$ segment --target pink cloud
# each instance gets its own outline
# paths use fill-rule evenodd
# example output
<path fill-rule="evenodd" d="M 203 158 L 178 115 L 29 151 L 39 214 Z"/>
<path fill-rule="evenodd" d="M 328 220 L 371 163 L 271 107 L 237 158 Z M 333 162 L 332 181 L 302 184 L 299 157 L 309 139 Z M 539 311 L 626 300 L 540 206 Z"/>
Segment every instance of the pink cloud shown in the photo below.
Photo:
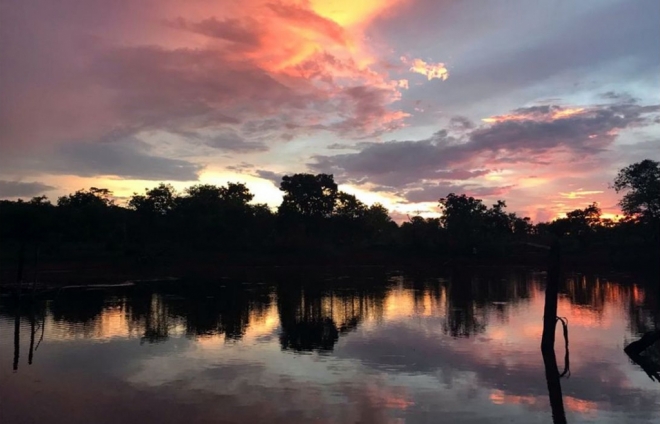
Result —
<path fill-rule="evenodd" d="M 44 0 L 33 0 L 6 8 L 0 23 L 3 29 L 3 55 L 0 110 L 0 141 L 13 146 L 101 139 L 109 134 L 133 135 L 142 131 L 161 130 L 182 133 L 231 127 L 247 121 L 275 119 L 293 128 L 323 129 L 354 137 L 399 128 L 407 115 L 392 104 L 400 98 L 401 81 L 391 77 L 363 41 L 364 25 L 393 4 L 389 1 L 377 2 L 366 8 L 348 8 L 351 14 L 337 13 L 321 4 L 290 1 L 271 2 L 256 0 L 245 2 L 224 2 L 220 9 L 216 3 L 202 0 L 187 2 L 132 2 L 97 0 L 84 3 L 65 1 L 56 7 Z"/>

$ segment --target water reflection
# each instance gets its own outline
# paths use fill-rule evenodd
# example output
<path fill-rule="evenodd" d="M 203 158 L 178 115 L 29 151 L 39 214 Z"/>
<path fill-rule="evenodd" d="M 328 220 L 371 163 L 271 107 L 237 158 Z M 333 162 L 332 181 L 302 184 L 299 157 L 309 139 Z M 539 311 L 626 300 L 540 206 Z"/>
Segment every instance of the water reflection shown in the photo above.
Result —
<path fill-rule="evenodd" d="M 633 362 L 639 365 L 649 377 L 653 381 L 660 382 L 660 357 L 658 349 L 658 344 L 660 341 L 660 331 L 652 331 L 646 333 L 638 340 L 632 342 L 624 348 L 625 352 Z"/>
<path fill-rule="evenodd" d="M 280 284 L 277 288 L 277 308 L 281 329 L 279 338 L 282 349 L 297 351 L 332 351 L 340 336 L 353 330 L 365 319 L 381 319 L 383 315 L 383 307 L 388 289 L 388 284 L 356 287 L 329 286 L 325 283 L 310 285 L 292 285 Z"/>
<path fill-rule="evenodd" d="M 52 384 L 56 388 L 66 376 L 68 391 L 115 384 L 120 392 L 131 393 L 130 388 L 153 394 L 163 415 L 169 408 L 160 401 L 195 409 L 200 414 L 218 396 L 238 409 L 226 422 L 259 421 L 244 405 L 258 405 L 270 414 L 268 421 L 303 421 L 321 416 L 328 422 L 418 422 L 437 421 L 441 417 L 459 422 L 547 422 L 550 412 L 547 399 L 562 399 L 561 409 L 552 411 L 572 422 L 595 420 L 602 422 L 650 422 L 660 417 L 659 388 L 650 384 L 644 372 L 622 354 L 623 344 L 634 340 L 657 323 L 657 288 L 595 276 L 572 275 L 560 283 L 557 315 L 567 317 L 571 327 L 571 378 L 560 383 L 555 351 L 537 354 L 543 328 L 545 275 L 520 271 L 454 269 L 444 275 L 389 275 L 376 278 L 265 278 L 261 281 L 157 283 L 116 289 L 64 292 L 36 304 L 15 305 L 5 300 L 0 303 L 0 361 L 0 376 L 10 383 L 0 385 L 0 396 L 28 397 Z M 30 386 L 24 375 L 41 381 L 39 388 Z M 27 409 L 22 411 L 37 420 L 40 412 Z M 85 417 L 94 418 L 97 412 L 90 410 Z"/>

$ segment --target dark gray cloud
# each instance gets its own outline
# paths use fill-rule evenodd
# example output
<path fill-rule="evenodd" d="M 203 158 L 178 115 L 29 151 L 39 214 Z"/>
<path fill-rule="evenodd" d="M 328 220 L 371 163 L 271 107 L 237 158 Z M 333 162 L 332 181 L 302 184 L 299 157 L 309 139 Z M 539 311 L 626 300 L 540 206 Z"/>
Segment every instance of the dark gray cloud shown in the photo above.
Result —
<path fill-rule="evenodd" d="M 260 120 L 249 120 L 243 123 L 240 129 L 242 134 L 251 137 L 269 137 L 273 139 L 280 138 L 286 138 L 287 135 L 300 129 L 301 125 L 297 123 L 293 122 L 289 119 L 279 117 L 277 118 L 271 118 Z"/>
<path fill-rule="evenodd" d="M 55 189 L 55 187 L 39 182 L 28 182 L 14 181 L 0 180 L 0 198 L 23 197 L 28 197 L 42 194 L 45 192 Z"/>
<path fill-rule="evenodd" d="M 226 130 L 206 140 L 205 139 L 204 144 L 215 149 L 231 152 L 240 153 L 246 153 L 262 151 L 267 151 L 268 147 L 261 141 L 249 141 L 235 131 Z"/>
<path fill-rule="evenodd" d="M 442 171 L 438 171 L 434 174 L 438 179 L 449 180 L 465 180 L 475 178 L 481 176 L 486 175 L 492 171 L 485 169 L 480 169 L 472 171 L 465 170 L 459 169 L 453 169 L 451 170 Z"/>
<path fill-rule="evenodd" d="M 197 179 L 203 166 L 179 159 L 172 159 L 156 155 L 148 144 L 136 139 L 129 139 L 117 142 L 70 144 L 61 146 L 56 154 L 44 163 L 45 169 L 57 173 L 78 175 L 87 177 L 101 175 L 113 175 L 128 179 L 163 180 L 192 181 Z"/>
<path fill-rule="evenodd" d="M 255 176 L 264 179 L 271 181 L 275 186 L 279 187 L 280 184 L 284 175 L 285 174 L 279 174 L 271 171 L 259 169 L 255 171 Z"/>
<path fill-rule="evenodd" d="M 469 119 L 463 116 L 455 116 L 450 119 L 449 127 L 454 131 L 466 131 L 475 128 L 476 124 Z"/>
<path fill-rule="evenodd" d="M 643 106 L 635 103 L 617 103 L 587 107 L 577 114 L 571 114 L 568 109 L 554 105 L 520 108 L 490 124 L 481 126 L 457 138 L 443 129 L 427 139 L 416 141 L 394 141 L 382 143 L 363 143 L 359 152 L 334 155 L 318 155 L 310 167 L 317 171 L 332 172 L 340 179 L 360 180 L 380 185 L 402 188 L 427 180 L 464 180 L 482 175 L 501 164 L 522 163 L 549 164 L 552 159 L 549 154 L 559 150 L 569 152 L 576 157 L 593 156 L 609 148 L 620 130 L 644 126 L 653 122 L 647 115 L 660 111 L 660 105 Z"/>
<path fill-rule="evenodd" d="M 566 110 L 557 106 L 538 106 L 516 109 L 511 114 L 527 117 L 529 119 L 509 120 L 476 129 L 470 135 L 470 149 L 478 151 L 485 150 L 496 151 L 502 149 L 509 151 L 520 152 L 526 155 L 530 153 L 542 153 L 555 148 L 561 147 L 577 152 L 588 154 L 598 153 L 608 147 L 615 140 L 617 131 L 650 123 L 645 115 L 660 111 L 660 105 L 643 106 L 632 103 L 625 103 L 587 108 L 586 112 L 546 121 L 543 117 L 561 113 Z"/>
<path fill-rule="evenodd" d="M 71 143 L 57 146 L 52 151 L 43 154 L 26 156 L 15 156 L 10 159 L 0 160 L 0 166 L 5 172 L 14 174 L 37 173 L 73 175 L 88 177 L 109 175 L 127 179 L 190 181 L 197 180 L 198 174 L 203 168 L 203 166 L 184 160 L 164 157 L 155 152 L 149 144 L 134 138 L 126 138 L 121 140 L 92 143 Z"/>
<path fill-rule="evenodd" d="M 641 161 L 645 159 L 650 159 L 660 161 L 660 138 L 652 138 L 638 143 L 633 146 L 626 145 L 624 146 L 618 146 L 616 153 L 616 162 L 620 164 L 620 168 L 628 164 Z"/>
<path fill-rule="evenodd" d="M 408 202 L 436 202 L 441 198 L 445 197 L 450 193 L 459 193 L 477 197 L 492 197 L 504 195 L 515 186 L 511 185 L 495 187 L 490 187 L 473 184 L 451 184 L 443 182 L 433 184 L 425 184 L 418 188 L 402 193 L 402 195 Z"/>
<path fill-rule="evenodd" d="M 609 92 L 601 93 L 601 97 L 608 100 L 623 102 L 634 103 L 640 100 L 635 98 L 628 93 L 623 92 L 607 91 Z"/>
<path fill-rule="evenodd" d="M 328 149 L 331 150 L 359 150 L 359 149 L 355 144 L 341 143 L 333 143 L 325 147 Z"/>
<path fill-rule="evenodd" d="M 395 187 L 401 187 L 425 178 L 433 178 L 437 171 L 443 171 L 447 163 L 446 151 L 457 142 L 444 131 L 435 134 L 428 139 L 417 141 L 394 141 L 382 143 L 364 143 L 360 152 L 328 156 L 315 156 L 316 162 L 309 165 L 313 170 L 333 173 L 340 178 L 368 181 L 377 184 Z"/>
<path fill-rule="evenodd" d="M 246 162 L 240 162 L 239 164 L 226 166 L 226 169 L 233 170 L 240 172 L 242 172 L 250 170 L 254 168 L 254 165 Z"/>

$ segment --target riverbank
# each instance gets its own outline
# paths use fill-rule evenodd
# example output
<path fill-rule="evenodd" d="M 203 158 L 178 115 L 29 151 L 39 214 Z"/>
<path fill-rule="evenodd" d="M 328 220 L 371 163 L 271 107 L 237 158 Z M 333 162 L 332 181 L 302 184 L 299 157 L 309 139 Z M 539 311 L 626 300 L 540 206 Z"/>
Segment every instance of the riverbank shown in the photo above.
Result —
<path fill-rule="evenodd" d="M 546 270 L 547 252 L 530 250 L 522 254 L 494 257 L 475 255 L 467 256 L 434 255 L 429 253 L 399 252 L 348 252 L 292 254 L 288 252 L 267 255 L 243 253 L 189 252 L 156 256 L 143 260 L 130 256 L 107 255 L 103 257 L 97 256 L 76 259 L 25 257 L 20 272 L 18 259 L 10 262 L 6 256 L 0 265 L 0 286 L 4 291 L 15 290 L 18 280 L 22 281 L 23 290 L 30 291 L 34 281 L 39 289 L 64 286 L 118 284 L 129 281 L 181 279 L 216 281 L 222 279 L 249 280 L 266 275 L 282 277 L 321 275 L 368 275 L 399 270 L 410 272 L 429 272 L 479 269 L 518 268 Z M 589 273 L 594 270 L 616 273 L 630 273 L 650 275 L 644 279 L 652 280 L 657 272 L 650 262 L 648 266 L 626 267 L 610 263 L 601 256 L 572 254 L 562 256 L 563 269 L 573 272 Z"/>

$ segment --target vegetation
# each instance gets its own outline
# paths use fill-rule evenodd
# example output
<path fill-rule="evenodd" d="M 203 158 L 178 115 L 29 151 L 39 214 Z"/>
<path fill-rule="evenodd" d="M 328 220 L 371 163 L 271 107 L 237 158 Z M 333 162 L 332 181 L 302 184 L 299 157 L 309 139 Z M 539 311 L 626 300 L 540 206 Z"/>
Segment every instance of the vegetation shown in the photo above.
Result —
<path fill-rule="evenodd" d="M 283 177 L 280 187 L 284 194 L 282 202 L 276 212 L 263 204 L 251 203 L 254 196 L 244 184 L 230 182 L 225 186 L 193 185 L 180 194 L 170 185 L 162 184 L 131 197 L 125 206 L 117 205 L 108 189 L 91 187 L 59 198 L 54 206 L 44 195 L 27 201 L 0 201 L 0 235 L 4 252 L 17 251 L 25 244 L 39 246 L 43 253 L 54 258 L 102 252 L 128 257 L 141 258 L 163 255 L 175 256 L 185 252 L 221 252 L 232 255 L 243 253 L 255 258 L 276 255 L 287 255 L 298 258 L 333 255 L 353 255 L 346 257 L 358 258 L 360 253 L 437 257 L 441 256 L 516 257 L 558 239 L 565 246 L 564 251 L 576 255 L 589 255 L 616 263 L 654 263 L 660 249 L 660 163 L 648 159 L 621 169 L 613 184 L 613 189 L 624 194 L 620 202 L 625 217 L 617 222 L 603 218 L 597 203 L 568 213 L 564 217 L 550 222 L 533 224 L 529 218 L 506 212 L 506 203 L 501 200 L 489 207 L 479 199 L 453 193 L 439 200 L 440 218 L 411 217 L 399 226 L 389 218 L 387 209 L 378 204 L 367 206 L 354 196 L 339 190 L 332 175 L 297 174 Z"/>

